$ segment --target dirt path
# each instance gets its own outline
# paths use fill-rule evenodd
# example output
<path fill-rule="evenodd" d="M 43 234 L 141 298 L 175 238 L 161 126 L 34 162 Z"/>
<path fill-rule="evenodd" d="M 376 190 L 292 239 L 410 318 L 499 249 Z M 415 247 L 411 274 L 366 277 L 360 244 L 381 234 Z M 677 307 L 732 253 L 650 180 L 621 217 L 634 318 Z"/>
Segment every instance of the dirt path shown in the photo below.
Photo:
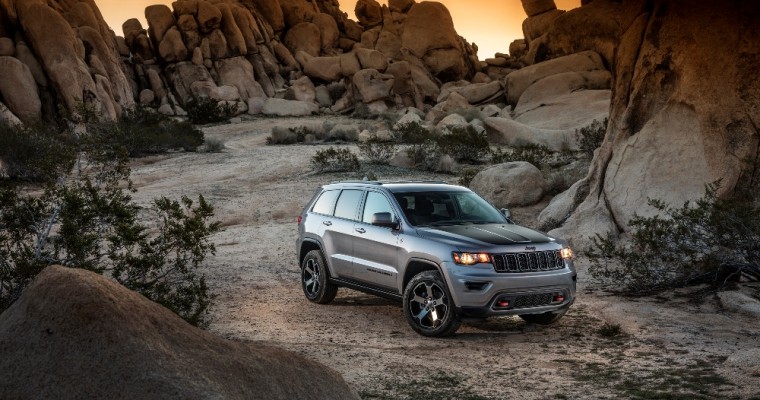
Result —
<path fill-rule="evenodd" d="M 629 299 L 597 295 L 588 290 L 584 264 L 580 261 L 580 291 L 577 303 L 557 326 L 542 327 L 526 324 L 517 318 L 500 318 L 464 325 L 452 339 L 429 339 L 416 335 L 407 325 L 399 304 L 342 288 L 333 304 L 322 306 L 309 303 L 302 295 L 294 252 L 297 215 L 319 185 L 333 180 L 361 178 L 358 174 L 317 175 L 310 172 L 309 161 L 319 146 L 265 146 L 265 140 L 272 126 L 296 126 L 300 120 L 272 119 L 206 128 L 206 137 L 224 142 L 225 152 L 210 154 L 177 154 L 138 160 L 134 163 L 133 178 L 138 189 L 135 198 L 146 205 L 154 197 L 204 196 L 213 203 L 225 229 L 214 237 L 218 254 L 210 258 L 204 271 L 217 297 L 212 312 L 211 331 L 231 339 L 265 342 L 295 351 L 334 367 L 367 399 L 430 399 L 661 398 L 670 393 L 671 398 L 760 398 L 760 367 L 738 356 L 760 347 L 760 322 L 744 315 L 721 312 L 712 294 L 704 298 L 671 296 L 671 302 L 660 299 Z M 390 169 L 375 169 L 380 179 L 417 178 L 456 181 L 456 177 Z"/>

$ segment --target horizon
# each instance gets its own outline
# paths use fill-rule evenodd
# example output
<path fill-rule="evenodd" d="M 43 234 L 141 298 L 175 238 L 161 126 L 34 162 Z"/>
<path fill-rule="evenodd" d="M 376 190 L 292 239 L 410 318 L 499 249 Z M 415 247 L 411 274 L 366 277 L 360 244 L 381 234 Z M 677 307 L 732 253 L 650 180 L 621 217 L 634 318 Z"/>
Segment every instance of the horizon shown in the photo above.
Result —
<path fill-rule="evenodd" d="M 515 40 L 523 38 L 522 29 L 522 23 L 527 17 L 519 0 L 471 0 L 466 2 L 451 0 L 438 0 L 448 8 L 452 16 L 457 33 L 471 43 L 475 43 L 478 47 L 478 56 L 480 60 L 493 57 L 496 52 L 508 53 L 510 43 Z M 147 30 L 147 25 L 144 14 L 145 7 L 156 4 L 165 4 L 171 8 L 172 0 L 137 0 L 128 2 L 120 0 L 95 0 L 107 24 L 118 36 L 123 36 L 122 25 L 125 21 L 131 18 L 137 18 Z M 349 18 L 356 20 L 354 13 L 356 0 L 340 1 L 341 9 L 348 14 Z M 580 6 L 580 0 L 555 0 L 559 9 L 569 10 Z M 387 0 L 381 0 L 380 4 L 387 4 Z"/>

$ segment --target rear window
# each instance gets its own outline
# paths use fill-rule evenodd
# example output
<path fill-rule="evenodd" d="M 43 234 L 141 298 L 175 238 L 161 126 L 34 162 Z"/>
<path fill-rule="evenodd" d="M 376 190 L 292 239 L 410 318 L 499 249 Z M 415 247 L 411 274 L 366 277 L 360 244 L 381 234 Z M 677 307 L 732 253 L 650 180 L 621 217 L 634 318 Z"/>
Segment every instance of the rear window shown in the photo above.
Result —
<path fill-rule="evenodd" d="M 329 215 L 333 215 L 333 211 L 335 207 L 335 203 L 338 196 L 340 192 L 339 190 L 334 190 L 330 191 L 326 191 L 322 193 L 312 209 L 312 212 L 320 214 Z"/>
<path fill-rule="evenodd" d="M 336 206 L 334 215 L 337 217 L 353 220 L 357 219 L 358 208 L 363 196 L 363 190 L 343 190 L 339 198 Z"/>

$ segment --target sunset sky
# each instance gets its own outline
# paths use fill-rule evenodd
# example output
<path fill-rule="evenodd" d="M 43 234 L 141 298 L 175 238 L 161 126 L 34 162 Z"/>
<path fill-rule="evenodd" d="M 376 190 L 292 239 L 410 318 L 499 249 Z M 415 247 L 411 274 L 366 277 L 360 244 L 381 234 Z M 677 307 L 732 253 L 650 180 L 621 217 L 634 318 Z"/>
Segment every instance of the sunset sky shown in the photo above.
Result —
<path fill-rule="evenodd" d="M 509 43 L 516 38 L 522 38 L 522 22 L 526 17 L 519 0 L 439 0 L 448 7 L 451 13 L 458 33 L 469 41 L 477 44 L 479 48 L 478 56 L 482 59 L 491 57 L 497 52 L 508 52 Z M 171 0 L 96 0 L 107 22 L 117 34 L 122 35 L 121 25 L 127 19 L 136 17 L 140 19 L 145 27 L 144 10 L 147 5 L 164 3 L 171 7 Z M 558 8 L 566 10 L 580 6 L 580 0 L 556 0 Z M 340 0 L 341 8 L 348 13 L 350 18 L 354 18 L 353 11 L 357 0 Z M 381 0 L 380 4 L 387 4 L 387 1 Z"/>

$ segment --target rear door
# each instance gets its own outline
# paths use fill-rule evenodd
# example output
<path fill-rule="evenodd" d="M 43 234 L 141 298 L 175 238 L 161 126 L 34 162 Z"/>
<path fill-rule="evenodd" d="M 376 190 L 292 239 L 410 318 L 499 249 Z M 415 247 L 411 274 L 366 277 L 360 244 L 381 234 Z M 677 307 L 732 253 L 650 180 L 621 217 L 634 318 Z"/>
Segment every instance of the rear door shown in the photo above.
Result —
<path fill-rule="evenodd" d="M 328 261 L 332 268 L 331 272 L 334 278 L 349 278 L 352 276 L 353 240 L 354 226 L 358 218 L 359 208 L 363 195 L 363 191 L 358 189 L 346 189 L 341 191 L 337 199 L 332 217 L 326 218 L 322 221 L 324 231 L 322 239 Z"/>
<path fill-rule="evenodd" d="M 393 215 L 394 221 L 398 221 L 397 213 L 391 205 L 390 199 L 381 192 L 369 190 L 367 194 L 362 211 L 360 220 L 354 225 L 354 264 L 353 269 L 354 279 L 396 291 L 398 287 L 397 281 L 398 277 L 399 231 L 384 227 L 375 226 L 371 224 L 373 214 L 381 212 L 389 212 Z"/>

